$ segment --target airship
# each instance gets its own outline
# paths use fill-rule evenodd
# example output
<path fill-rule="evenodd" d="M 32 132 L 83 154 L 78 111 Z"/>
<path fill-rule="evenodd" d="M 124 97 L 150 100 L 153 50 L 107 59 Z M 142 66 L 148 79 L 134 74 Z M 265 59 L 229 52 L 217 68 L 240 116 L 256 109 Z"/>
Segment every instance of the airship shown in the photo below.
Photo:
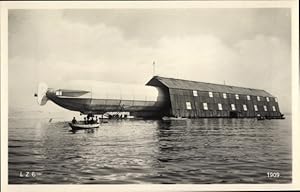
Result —
<path fill-rule="evenodd" d="M 84 115 L 94 116 L 95 115 L 102 115 L 109 112 L 127 112 L 136 117 L 142 117 L 146 118 L 149 117 L 153 118 L 162 116 L 161 112 L 164 107 L 166 107 L 165 97 L 162 90 L 158 87 L 138 85 L 136 84 L 114 83 L 95 81 L 76 81 L 71 81 L 57 87 L 50 87 L 45 83 L 39 83 L 37 92 L 35 95 L 37 98 L 38 105 L 45 105 L 49 100 L 59 106 L 72 111 L 77 111 Z"/>

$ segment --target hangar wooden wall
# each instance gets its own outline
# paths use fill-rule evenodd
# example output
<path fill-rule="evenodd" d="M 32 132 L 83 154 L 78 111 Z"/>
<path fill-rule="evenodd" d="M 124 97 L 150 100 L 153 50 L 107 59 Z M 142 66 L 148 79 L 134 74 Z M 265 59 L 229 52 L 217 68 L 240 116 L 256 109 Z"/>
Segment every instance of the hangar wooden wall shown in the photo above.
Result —
<path fill-rule="evenodd" d="M 277 99 L 266 91 L 261 90 L 223 85 L 205 83 L 183 80 L 154 76 L 146 85 L 162 87 L 168 95 L 169 109 L 166 110 L 170 116 L 195 118 L 202 117 L 237 117 L 241 118 L 246 117 L 256 117 L 258 114 L 265 117 L 272 117 L 276 118 L 281 116 L 281 115 Z M 207 104 L 207 108 L 205 109 L 203 102 Z M 231 104 L 234 104 L 235 109 L 232 108 Z M 223 94 L 227 94 L 225 98 Z M 254 108 L 256 104 L 257 109 Z M 235 96 L 238 95 L 238 98 Z"/>
<path fill-rule="evenodd" d="M 171 106 L 172 110 L 172 114 L 171 115 L 179 117 L 189 117 L 193 118 L 202 117 L 230 117 L 230 112 L 236 112 L 238 117 L 256 117 L 259 113 L 261 116 L 272 117 L 280 117 L 281 113 L 280 113 L 278 104 L 275 100 L 275 98 L 269 98 L 269 103 L 265 97 L 260 97 L 260 101 L 257 101 L 257 96 L 250 95 L 250 100 L 247 99 L 247 95 L 239 95 L 239 99 L 236 99 L 235 94 L 226 93 L 226 100 L 223 96 L 223 93 L 212 92 L 213 97 L 209 97 L 209 92 L 193 90 L 175 89 L 169 89 Z M 207 103 L 208 110 L 204 109 L 203 103 Z M 191 108 L 187 108 L 187 102 L 191 103 Z M 231 104 L 235 105 L 236 110 L 231 109 Z M 197 96 L 193 96 L 193 91 L 197 91 Z M 222 104 L 222 110 L 219 109 L 218 104 Z M 247 110 L 244 110 L 243 105 L 247 105 Z M 257 105 L 257 110 L 256 112 L 253 105 Z M 266 112 L 264 108 L 264 104 L 267 108 Z M 273 106 L 274 106 L 276 111 L 273 111 Z"/>

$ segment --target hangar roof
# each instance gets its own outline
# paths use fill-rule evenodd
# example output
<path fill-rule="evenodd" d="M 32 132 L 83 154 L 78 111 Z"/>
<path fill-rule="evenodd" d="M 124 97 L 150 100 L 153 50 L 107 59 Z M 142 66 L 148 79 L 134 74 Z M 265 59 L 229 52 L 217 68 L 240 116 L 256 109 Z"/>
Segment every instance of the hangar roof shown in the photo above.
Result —
<path fill-rule="evenodd" d="M 248 88 L 233 86 L 217 84 L 201 82 L 186 80 L 171 78 L 156 76 L 154 76 L 150 81 L 146 83 L 146 85 L 155 86 L 159 86 L 162 84 L 168 88 L 179 89 L 186 89 L 191 90 L 206 91 L 213 92 L 228 93 L 246 95 L 250 95 L 268 97 L 274 97 L 274 96 L 267 92 L 263 90 L 257 89 Z"/>

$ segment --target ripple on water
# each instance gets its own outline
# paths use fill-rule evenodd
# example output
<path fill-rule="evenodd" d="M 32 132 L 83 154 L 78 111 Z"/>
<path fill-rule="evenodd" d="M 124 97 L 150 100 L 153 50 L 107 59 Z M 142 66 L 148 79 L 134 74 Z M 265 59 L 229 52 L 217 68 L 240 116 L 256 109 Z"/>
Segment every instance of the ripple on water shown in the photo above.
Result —
<path fill-rule="evenodd" d="M 9 119 L 9 170 L 9 183 L 70 184 L 80 183 L 86 184 L 175 183 L 197 183 L 201 184 L 216 183 L 291 183 L 291 133 L 290 118 L 280 121 L 273 120 L 261 122 L 254 119 L 199 119 L 183 121 L 173 121 L 169 122 L 133 120 L 111 121 L 92 131 L 83 131 L 71 132 L 67 122 L 41 122 L 37 119 L 15 119 Z M 19 178 L 19 171 L 31 171 L 42 173 L 37 178 Z M 280 178 L 268 178 L 266 174 L 271 171 L 280 173 Z"/>

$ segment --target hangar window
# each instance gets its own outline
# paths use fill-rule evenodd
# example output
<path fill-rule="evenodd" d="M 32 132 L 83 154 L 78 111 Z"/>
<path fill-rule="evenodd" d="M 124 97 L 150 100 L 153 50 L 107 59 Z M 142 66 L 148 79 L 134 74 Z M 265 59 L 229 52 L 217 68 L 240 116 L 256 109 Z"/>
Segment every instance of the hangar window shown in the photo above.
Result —
<path fill-rule="evenodd" d="M 219 110 L 223 110 L 222 105 L 221 103 L 218 103 L 218 108 Z"/>
<path fill-rule="evenodd" d="M 243 104 L 243 110 L 246 111 L 247 111 L 247 105 L 245 104 Z"/>
<path fill-rule="evenodd" d="M 269 97 L 266 97 L 267 102 L 271 101 L 269 99 Z"/>
<path fill-rule="evenodd" d="M 264 111 L 267 111 L 267 106 L 266 105 L 262 106 L 264 107 Z"/>
<path fill-rule="evenodd" d="M 274 112 L 275 110 L 276 112 L 276 107 L 274 106 L 272 106 Z"/>
<path fill-rule="evenodd" d="M 234 112 L 236 109 L 235 104 L 231 104 L 231 108 Z"/>
<path fill-rule="evenodd" d="M 213 97 L 213 93 L 211 92 L 209 92 L 209 97 Z"/>
<path fill-rule="evenodd" d="M 193 96 L 198 96 L 198 94 L 196 90 L 193 90 Z"/>
<path fill-rule="evenodd" d="M 208 110 L 208 106 L 207 103 L 203 103 L 203 108 L 204 110 Z"/>
<path fill-rule="evenodd" d="M 227 99 L 227 94 L 225 93 L 223 93 L 223 98 L 226 99 Z"/>
<path fill-rule="evenodd" d="M 239 100 L 239 96 L 240 95 L 236 94 L 235 97 L 238 101 Z"/>
<path fill-rule="evenodd" d="M 247 100 L 251 100 L 251 99 L 250 95 L 247 95 Z"/>
<path fill-rule="evenodd" d="M 62 92 L 63 91 L 59 90 L 57 91 L 56 92 L 57 97 L 58 96 L 62 96 Z"/>
<path fill-rule="evenodd" d="M 275 98 L 275 102 L 278 102 L 278 100 L 279 99 Z"/>
<path fill-rule="evenodd" d="M 186 102 L 186 107 L 189 111 L 190 110 L 192 109 L 191 104 L 190 102 Z"/>
<path fill-rule="evenodd" d="M 260 101 L 260 96 L 257 96 L 257 101 Z"/>
<path fill-rule="evenodd" d="M 254 105 L 254 110 L 257 111 L 258 111 L 258 109 L 257 105 Z"/>

